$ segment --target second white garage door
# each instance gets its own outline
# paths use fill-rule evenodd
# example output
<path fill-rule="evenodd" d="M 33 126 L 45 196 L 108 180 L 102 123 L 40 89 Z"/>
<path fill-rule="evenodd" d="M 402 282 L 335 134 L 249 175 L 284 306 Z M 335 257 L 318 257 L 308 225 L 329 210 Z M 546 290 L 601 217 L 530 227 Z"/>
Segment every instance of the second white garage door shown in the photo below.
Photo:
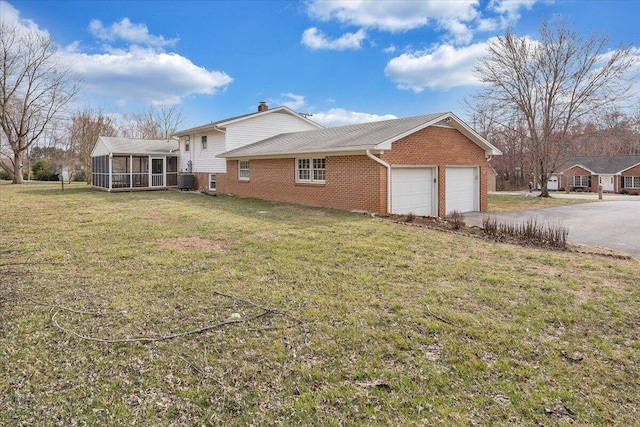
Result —
<path fill-rule="evenodd" d="M 478 167 L 446 167 L 446 180 L 445 184 L 446 188 L 446 214 L 449 215 L 455 210 L 462 213 L 467 212 L 479 211 L 479 194 Z"/>
<path fill-rule="evenodd" d="M 433 180 L 435 175 L 432 168 L 393 168 L 391 174 L 392 209 L 393 213 L 402 214 L 412 213 L 419 216 L 432 216 L 437 214 L 434 210 L 436 205 L 435 198 L 434 184 Z"/>

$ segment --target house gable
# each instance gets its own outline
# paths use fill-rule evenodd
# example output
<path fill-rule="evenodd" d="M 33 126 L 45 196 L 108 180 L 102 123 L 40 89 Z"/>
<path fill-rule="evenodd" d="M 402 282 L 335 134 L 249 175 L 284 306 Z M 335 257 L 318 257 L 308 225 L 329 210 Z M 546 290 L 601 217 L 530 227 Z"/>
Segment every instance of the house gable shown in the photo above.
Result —
<path fill-rule="evenodd" d="M 94 157 L 107 155 L 111 154 L 109 149 L 103 140 L 102 137 L 99 137 L 92 151 L 92 152 L 91 156 Z"/>

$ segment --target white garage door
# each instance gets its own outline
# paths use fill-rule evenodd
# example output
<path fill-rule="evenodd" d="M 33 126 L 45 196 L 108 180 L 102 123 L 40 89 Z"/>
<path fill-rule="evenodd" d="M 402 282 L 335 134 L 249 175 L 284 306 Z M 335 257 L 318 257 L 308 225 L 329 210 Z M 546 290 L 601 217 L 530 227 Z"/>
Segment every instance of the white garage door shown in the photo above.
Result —
<path fill-rule="evenodd" d="M 467 212 L 479 211 L 479 193 L 478 168 L 474 167 L 448 167 L 446 170 L 446 180 L 445 184 L 446 188 L 446 214 L 448 215 L 455 210 L 462 213 Z"/>
<path fill-rule="evenodd" d="M 434 185 L 433 181 L 434 175 L 433 168 L 393 168 L 391 174 L 392 210 L 393 213 L 402 214 L 412 213 L 419 216 L 430 216 L 434 215 Z"/>

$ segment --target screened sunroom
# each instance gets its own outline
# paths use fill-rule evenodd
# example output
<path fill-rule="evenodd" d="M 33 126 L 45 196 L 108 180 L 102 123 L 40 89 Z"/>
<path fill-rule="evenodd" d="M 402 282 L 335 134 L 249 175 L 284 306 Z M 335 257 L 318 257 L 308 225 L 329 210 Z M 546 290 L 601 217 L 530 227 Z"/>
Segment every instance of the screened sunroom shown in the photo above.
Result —
<path fill-rule="evenodd" d="M 171 188 L 177 186 L 178 165 L 178 142 L 174 140 L 151 140 L 111 137 L 99 137 L 92 153 L 92 186 L 98 189 L 110 191 L 154 190 Z"/>

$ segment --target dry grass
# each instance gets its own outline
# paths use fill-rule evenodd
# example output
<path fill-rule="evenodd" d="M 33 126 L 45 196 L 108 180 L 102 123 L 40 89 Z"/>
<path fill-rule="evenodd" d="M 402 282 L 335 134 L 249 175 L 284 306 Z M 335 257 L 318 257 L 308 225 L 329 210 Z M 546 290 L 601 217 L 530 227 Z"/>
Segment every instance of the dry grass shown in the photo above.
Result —
<path fill-rule="evenodd" d="M 502 194 L 491 193 L 488 197 L 488 211 L 493 212 L 510 211 L 535 209 L 585 203 L 597 202 L 597 196 L 594 196 L 594 199 L 561 198 L 551 197 L 538 197 L 536 193 Z"/>
<path fill-rule="evenodd" d="M 105 194 L 77 185 L 64 190 L 48 185 L 0 186 L 3 213 L 0 232 L 0 425 L 345 425 L 476 425 L 635 425 L 640 407 L 640 290 L 638 261 L 525 248 L 372 219 L 366 216 L 257 201 L 174 192 Z"/>

